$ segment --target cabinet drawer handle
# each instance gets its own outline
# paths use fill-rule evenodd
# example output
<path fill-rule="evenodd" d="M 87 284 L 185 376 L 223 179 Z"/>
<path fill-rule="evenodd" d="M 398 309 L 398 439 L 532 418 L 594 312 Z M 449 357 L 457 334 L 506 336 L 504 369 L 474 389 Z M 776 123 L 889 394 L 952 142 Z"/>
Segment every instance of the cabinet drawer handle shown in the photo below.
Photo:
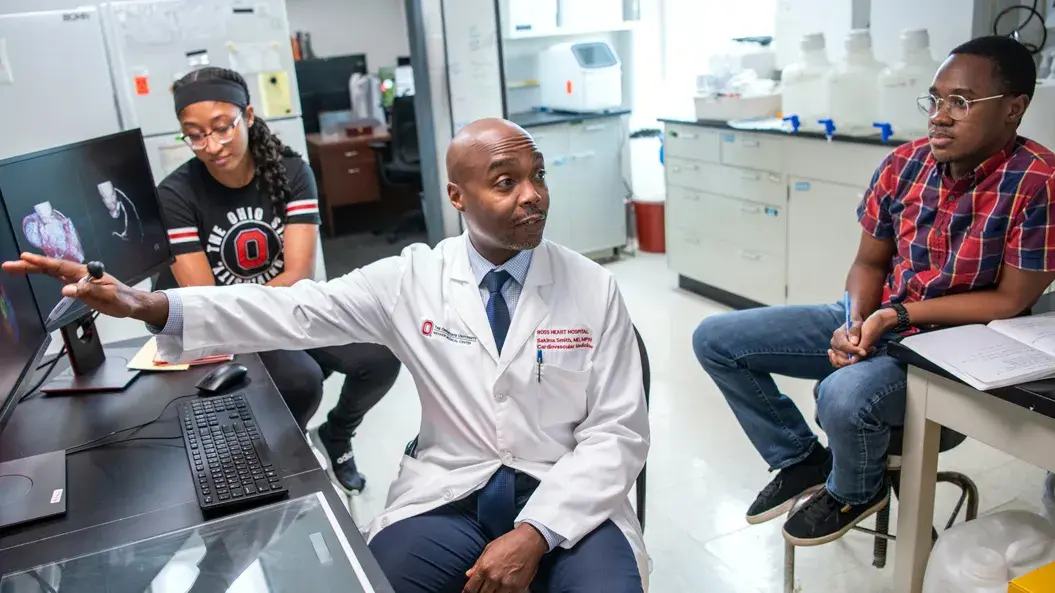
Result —
<path fill-rule="evenodd" d="M 591 132 L 602 131 L 606 129 L 606 126 L 603 124 L 595 124 L 593 125 L 589 125 L 584 127 L 584 131 Z"/>
<path fill-rule="evenodd" d="M 700 195 L 696 194 L 686 194 L 686 198 L 691 201 L 700 201 Z"/>
<path fill-rule="evenodd" d="M 690 139 L 688 140 L 698 139 L 698 134 L 692 133 L 681 133 L 680 136 L 684 139 Z"/>
<path fill-rule="evenodd" d="M 745 147 L 755 148 L 760 147 L 760 142 L 757 140 L 742 139 L 741 144 Z"/>
<path fill-rule="evenodd" d="M 346 158 L 347 157 L 349 158 L 357 156 L 360 153 L 357 151 L 348 151 L 344 153 Z"/>
<path fill-rule="evenodd" d="M 740 256 L 744 259 L 752 261 L 757 261 L 761 259 L 760 255 L 746 251 L 740 250 Z"/>
<path fill-rule="evenodd" d="M 781 183 L 781 178 L 779 175 L 773 174 L 769 174 L 767 177 L 769 181 L 773 182 L 774 183 Z"/>
<path fill-rule="evenodd" d="M 761 208 L 754 206 L 745 206 L 740 206 L 740 211 L 744 213 L 751 214 L 757 214 L 761 213 Z"/>
<path fill-rule="evenodd" d="M 355 174 L 359 174 L 362 170 L 359 168 L 350 168 L 349 170 L 348 168 L 348 173 L 353 175 Z"/>
<path fill-rule="evenodd" d="M 758 173 L 750 173 L 744 172 L 746 173 L 742 173 L 741 178 L 746 181 L 760 181 L 761 177 Z"/>

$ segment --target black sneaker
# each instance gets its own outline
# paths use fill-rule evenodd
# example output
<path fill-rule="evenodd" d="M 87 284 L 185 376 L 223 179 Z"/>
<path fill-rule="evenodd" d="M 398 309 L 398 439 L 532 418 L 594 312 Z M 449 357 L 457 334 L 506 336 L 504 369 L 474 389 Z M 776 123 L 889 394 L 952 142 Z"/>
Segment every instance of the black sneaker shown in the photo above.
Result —
<path fill-rule="evenodd" d="M 346 494 L 353 495 L 359 494 L 364 490 L 366 482 L 365 477 L 358 471 L 355 460 L 350 440 L 336 440 L 327 438 L 326 433 L 328 427 L 325 423 L 309 431 L 309 437 L 316 448 L 325 453 L 329 460 L 326 470 L 330 477 Z"/>
<path fill-rule="evenodd" d="M 776 476 L 760 493 L 748 510 L 746 518 L 750 525 L 760 524 L 787 513 L 792 507 L 797 499 L 805 495 L 813 494 L 822 488 L 831 470 L 832 464 L 830 453 L 825 448 L 818 446 L 805 461 L 779 471 Z"/>
<path fill-rule="evenodd" d="M 839 502 L 825 488 L 815 495 L 788 519 L 783 528 L 784 538 L 790 543 L 797 546 L 815 546 L 831 542 L 841 537 L 864 519 L 880 510 L 889 503 L 889 488 L 884 488 L 868 502 L 860 505 L 850 505 Z"/>

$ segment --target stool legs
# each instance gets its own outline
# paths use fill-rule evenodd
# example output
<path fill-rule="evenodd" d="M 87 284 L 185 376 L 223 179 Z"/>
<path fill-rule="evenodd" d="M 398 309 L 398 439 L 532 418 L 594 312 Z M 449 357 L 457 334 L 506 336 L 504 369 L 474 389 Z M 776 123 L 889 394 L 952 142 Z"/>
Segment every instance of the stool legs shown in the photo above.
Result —
<path fill-rule="evenodd" d="M 892 490 L 891 501 L 882 509 L 876 513 L 876 525 L 874 530 L 858 526 L 853 529 L 871 535 L 875 538 L 873 552 L 873 567 L 884 568 L 887 564 L 889 541 L 896 541 L 895 536 L 890 534 L 890 516 L 893 499 L 900 495 L 900 472 L 892 468 L 887 474 L 887 487 Z M 935 482 L 952 484 L 961 490 L 961 495 L 944 529 L 949 529 L 955 522 L 963 509 L 965 522 L 978 518 L 979 494 L 976 484 L 967 476 L 958 472 L 938 472 Z M 785 541 L 784 566 L 784 593 L 795 593 L 795 546 Z M 807 497 L 802 497 L 796 500 L 788 516 L 792 514 Z M 938 534 L 937 530 L 932 528 L 932 541 L 936 541 Z"/>

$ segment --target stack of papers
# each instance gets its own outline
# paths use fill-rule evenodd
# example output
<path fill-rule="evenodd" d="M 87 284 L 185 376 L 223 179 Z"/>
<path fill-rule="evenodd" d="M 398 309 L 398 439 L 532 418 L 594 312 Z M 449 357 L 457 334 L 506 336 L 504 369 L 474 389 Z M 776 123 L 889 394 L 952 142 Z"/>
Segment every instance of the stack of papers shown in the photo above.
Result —
<path fill-rule="evenodd" d="M 188 363 L 176 364 L 170 364 L 159 360 L 157 347 L 156 338 L 151 338 L 128 364 L 127 368 L 131 370 L 150 371 L 186 371 L 192 366 L 225 362 L 233 360 L 233 355 L 216 355 L 195 360 Z"/>
<path fill-rule="evenodd" d="M 1044 379 L 1055 376 L 1055 313 L 993 321 L 987 325 L 972 325 L 956 327 L 908 337 L 901 343 L 976 389 L 984 391 Z"/>

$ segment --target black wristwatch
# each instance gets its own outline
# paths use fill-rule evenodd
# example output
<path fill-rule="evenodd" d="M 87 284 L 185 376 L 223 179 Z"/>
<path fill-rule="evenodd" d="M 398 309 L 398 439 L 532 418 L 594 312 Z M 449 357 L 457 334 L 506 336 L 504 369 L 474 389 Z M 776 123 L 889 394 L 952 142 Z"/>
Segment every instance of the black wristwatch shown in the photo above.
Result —
<path fill-rule="evenodd" d="M 911 328 L 911 322 L 906 308 L 900 303 L 891 303 L 890 306 L 897 314 L 897 323 L 892 330 L 893 332 L 900 333 L 907 331 Z"/>

